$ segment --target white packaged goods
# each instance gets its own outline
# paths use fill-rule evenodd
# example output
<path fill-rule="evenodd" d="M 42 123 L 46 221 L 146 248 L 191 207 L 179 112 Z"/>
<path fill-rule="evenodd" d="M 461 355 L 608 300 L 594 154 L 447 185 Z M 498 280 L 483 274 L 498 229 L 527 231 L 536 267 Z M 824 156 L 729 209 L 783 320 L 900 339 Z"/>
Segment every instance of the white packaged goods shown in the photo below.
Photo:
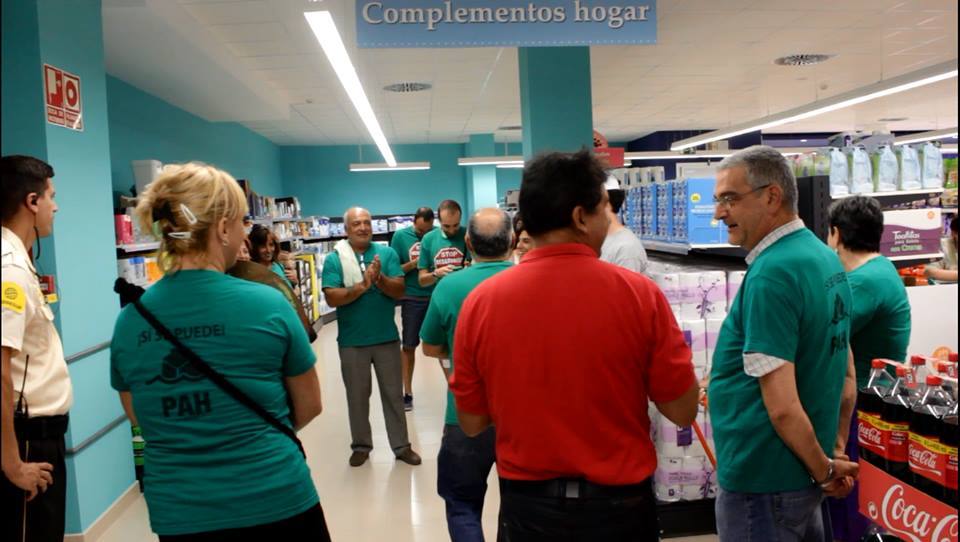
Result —
<path fill-rule="evenodd" d="M 672 305 L 679 305 L 681 301 L 679 296 L 680 292 L 679 287 L 679 274 L 675 273 L 652 273 L 651 276 L 654 281 L 660 288 L 667 300 Z"/>
<path fill-rule="evenodd" d="M 900 149 L 900 190 L 917 190 L 922 187 L 921 176 L 921 168 L 918 154 L 915 148 L 909 145 L 902 145 Z"/>
<path fill-rule="evenodd" d="M 696 372 L 702 373 L 705 369 L 708 362 L 706 355 L 707 344 L 706 337 L 706 324 L 705 320 L 698 319 L 696 320 L 684 320 L 680 322 L 680 328 L 685 334 L 690 346 L 693 355 L 692 360 Z"/>
<path fill-rule="evenodd" d="M 939 147 L 931 142 L 927 142 L 923 147 L 923 151 L 922 162 L 923 166 L 922 171 L 922 184 L 924 189 L 934 189 L 943 187 L 943 175 L 944 171 L 942 155 Z"/>
<path fill-rule="evenodd" d="M 869 155 L 864 147 L 855 147 L 852 153 L 852 165 L 851 186 L 850 191 L 855 194 L 869 193 L 873 191 L 873 180 L 871 162 Z"/>
<path fill-rule="evenodd" d="M 899 163 L 896 154 L 890 145 L 884 145 L 879 152 L 879 165 L 878 169 L 876 191 L 880 192 L 897 190 L 899 174 Z"/>
<path fill-rule="evenodd" d="M 729 312 L 731 306 L 741 286 L 747 271 L 731 271 L 727 273 L 727 289 L 728 311 Z"/>
<path fill-rule="evenodd" d="M 715 475 L 713 467 L 706 456 L 703 445 L 692 427 L 679 428 L 651 407 L 652 435 L 658 454 L 658 467 L 654 477 L 655 494 L 658 500 L 666 502 L 691 501 L 715 497 L 716 492 Z M 700 426 L 711 449 L 713 448 L 708 415 L 701 409 L 696 421 Z"/>
<path fill-rule="evenodd" d="M 849 183 L 849 167 L 847 155 L 843 151 L 838 148 L 833 148 L 830 153 L 831 164 L 830 167 L 830 192 L 831 196 L 843 196 L 850 194 Z"/>

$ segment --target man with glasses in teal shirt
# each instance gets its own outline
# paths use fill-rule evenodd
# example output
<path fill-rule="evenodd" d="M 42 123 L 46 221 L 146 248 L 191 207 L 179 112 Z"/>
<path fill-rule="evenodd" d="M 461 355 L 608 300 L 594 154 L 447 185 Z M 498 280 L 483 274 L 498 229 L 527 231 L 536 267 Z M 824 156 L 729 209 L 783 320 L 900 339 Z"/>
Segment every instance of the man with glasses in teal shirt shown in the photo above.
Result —
<path fill-rule="evenodd" d="M 474 256 L 474 265 L 449 276 L 439 283 L 434 291 L 421 332 L 425 355 L 439 358 L 448 382 L 455 369 L 451 358 L 458 315 L 463 302 L 475 287 L 487 279 L 511 267 L 510 257 L 513 237 L 512 222 L 509 216 L 499 209 L 487 208 L 480 210 L 471 217 L 465 241 L 467 247 Z M 489 472 L 495 462 L 495 434 L 492 426 L 474 438 L 468 437 L 459 426 L 454 398 L 448 387 L 445 423 L 438 461 L 438 492 L 445 501 L 448 527 L 452 542 L 483 540 L 481 517 Z"/>
<path fill-rule="evenodd" d="M 820 506 L 824 495 L 841 495 L 850 490 L 859 466 L 833 451 L 836 439 L 847 435 L 846 429 L 856 392 L 852 360 L 848 357 L 851 293 L 840 259 L 797 217 L 797 186 L 791 167 L 776 149 L 756 145 L 728 157 L 719 166 L 715 190 L 716 218 L 727 226 L 730 243 L 748 249 L 748 271 L 718 337 L 709 386 L 709 405 L 717 450 L 719 491 L 716 503 L 717 527 L 721 542 L 748 540 L 817 541 L 824 539 L 825 528 Z"/>

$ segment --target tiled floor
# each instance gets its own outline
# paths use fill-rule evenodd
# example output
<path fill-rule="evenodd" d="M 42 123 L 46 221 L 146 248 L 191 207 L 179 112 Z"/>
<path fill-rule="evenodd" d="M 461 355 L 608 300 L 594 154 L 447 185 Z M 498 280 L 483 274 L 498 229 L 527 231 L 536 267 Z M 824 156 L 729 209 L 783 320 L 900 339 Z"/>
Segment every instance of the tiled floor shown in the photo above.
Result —
<path fill-rule="evenodd" d="M 436 494 L 436 457 L 439 449 L 445 402 L 445 382 L 436 360 L 419 355 L 414 380 L 415 410 L 407 415 L 411 441 L 424 460 L 422 466 L 412 467 L 395 461 L 387 442 L 378 393 L 371 398 L 371 420 L 375 438 L 371 461 L 359 468 L 351 468 L 347 463 L 350 441 L 345 400 L 336 347 L 336 323 L 323 328 L 315 345 L 319 359 L 317 367 L 320 374 L 324 406 L 324 413 L 300 433 L 333 539 L 339 541 L 441 542 L 449 539 L 446 529 L 443 501 Z M 97 542 L 123 542 L 156 540 L 149 527 L 145 501 L 140 497 Z M 488 540 L 495 540 L 499 496 L 495 475 L 493 471 L 484 511 L 484 529 Z M 673 540 L 689 542 L 710 542 L 718 539 L 713 535 Z"/>

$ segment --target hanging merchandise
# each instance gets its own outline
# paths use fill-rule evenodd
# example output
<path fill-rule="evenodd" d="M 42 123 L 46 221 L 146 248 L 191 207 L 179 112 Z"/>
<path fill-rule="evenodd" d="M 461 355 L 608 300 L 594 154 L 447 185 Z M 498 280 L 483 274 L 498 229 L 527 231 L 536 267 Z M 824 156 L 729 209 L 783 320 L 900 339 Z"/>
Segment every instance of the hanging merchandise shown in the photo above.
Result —
<path fill-rule="evenodd" d="M 849 181 L 849 167 L 847 155 L 840 148 L 833 148 L 830 152 L 831 161 L 830 172 L 830 194 L 835 197 L 848 195 L 850 194 Z"/>
<path fill-rule="evenodd" d="M 922 184 L 924 189 L 931 189 L 942 188 L 944 184 L 943 175 L 944 171 L 942 154 L 940 148 L 932 142 L 928 142 L 923 146 L 922 165 Z"/>
<path fill-rule="evenodd" d="M 875 174 L 877 182 L 875 188 L 877 192 L 893 191 L 897 190 L 897 184 L 899 176 L 899 163 L 896 154 L 890 145 L 884 145 L 879 150 L 878 155 L 878 166 Z"/>
<path fill-rule="evenodd" d="M 855 194 L 869 193 L 873 191 L 873 184 L 871 162 L 869 155 L 864 147 L 858 146 L 853 149 L 852 154 L 852 165 L 851 192 Z"/>
<path fill-rule="evenodd" d="M 902 145 L 900 151 L 900 190 L 918 190 L 922 188 L 921 179 L 921 171 L 919 159 L 916 149 L 909 145 Z"/>

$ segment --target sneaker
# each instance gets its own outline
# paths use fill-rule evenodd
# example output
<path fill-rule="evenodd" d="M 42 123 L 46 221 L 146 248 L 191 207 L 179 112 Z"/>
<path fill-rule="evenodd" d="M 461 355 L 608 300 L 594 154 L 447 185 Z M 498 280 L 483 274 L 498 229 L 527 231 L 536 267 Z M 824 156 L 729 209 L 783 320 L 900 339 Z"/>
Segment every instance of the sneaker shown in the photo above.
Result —
<path fill-rule="evenodd" d="M 420 456 L 409 447 L 403 451 L 403 452 L 396 456 L 396 459 L 404 462 L 410 465 L 416 466 L 421 464 L 422 460 Z"/>
<path fill-rule="evenodd" d="M 413 410 L 413 398 L 412 394 L 404 394 L 403 399 L 404 406 L 404 410 L 408 412 Z"/>
<path fill-rule="evenodd" d="M 368 460 L 369 456 L 369 451 L 354 451 L 349 458 L 349 462 L 350 466 L 354 467 L 358 467 L 364 464 Z"/>

